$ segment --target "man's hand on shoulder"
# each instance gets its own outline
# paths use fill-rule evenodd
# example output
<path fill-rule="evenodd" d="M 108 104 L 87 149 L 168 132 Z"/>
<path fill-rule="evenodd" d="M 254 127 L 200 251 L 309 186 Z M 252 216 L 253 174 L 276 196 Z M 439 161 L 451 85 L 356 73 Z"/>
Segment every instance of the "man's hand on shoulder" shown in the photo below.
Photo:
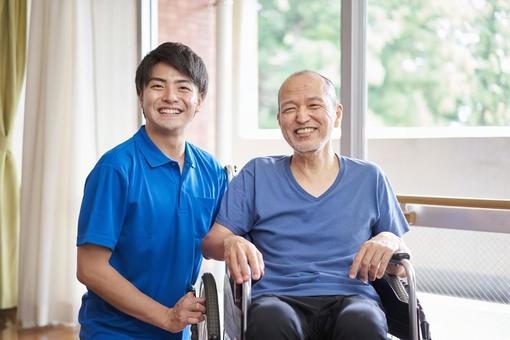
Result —
<path fill-rule="evenodd" d="M 238 284 L 248 281 L 251 269 L 252 278 L 256 280 L 260 279 L 264 274 L 264 264 L 262 255 L 258 249 L 250 242 L 241 236 L 231 235 L 224 240 L 224 258 L 231 275 Z"/>
<path fill-rule="evenodd" d="M 389 262 L 393 254 L 398 250 L 402 248 L 402 242 L 401 238 L 389 232 L 383 232 L 364 242 L 354 259 L 349 275 L 350 279 L 355 279 L 357 275 L 361 281 L 366 282 L 369 280 L 373 281 L 377 278 L 381 278 L 384 274 L 387 268 L 393 274 L 400 275 L 403 269 L 398 266 L 393 266 L 388 267 Z"/>

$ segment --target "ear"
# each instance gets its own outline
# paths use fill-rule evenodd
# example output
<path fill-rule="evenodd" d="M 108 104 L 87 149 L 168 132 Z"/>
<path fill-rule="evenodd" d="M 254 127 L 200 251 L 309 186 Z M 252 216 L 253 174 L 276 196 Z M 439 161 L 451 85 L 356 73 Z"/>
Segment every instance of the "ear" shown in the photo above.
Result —
<path fill-rule="evenodd" d="M 341 126 L 341 122 L 343 110 L 343 106 L 341 104 L 337 104 L 336 107 L 335 118 L 334 123 L 334 127 L 339 127 Z"/>
<path fill-rule="evenodd" d="M 278 124 L 280 127 L 281 128 L 280 113 L 279 111 L 278 111 L 276 116 Z"/>
<path fill-rule="evenodd" d="M 200 111 L 205 98 L 202 92 L 198 95 L 197 102 L 197 106 L 196 104 L 194 115 Z"/>
<path fill-rule="evenodd" d="M 143 109 L 143 92 L 141 92 L 138 96 L 138 102 L 141 108 Z"/>

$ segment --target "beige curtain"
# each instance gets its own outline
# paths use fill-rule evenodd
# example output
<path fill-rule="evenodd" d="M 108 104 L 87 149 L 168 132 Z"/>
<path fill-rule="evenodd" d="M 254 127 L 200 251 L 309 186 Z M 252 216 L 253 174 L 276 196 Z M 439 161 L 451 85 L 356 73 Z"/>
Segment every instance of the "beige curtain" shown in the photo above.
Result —
<path fill-rule="evenodd" d="M 15 307 L 17 303 L 19 219 L 19 189 L 14 157 L 12 151 L 12 135 L 14 119 L 23 81 L 25 65 L 26 41 L 26 0 L 1 0 L 0 5 L 0 309 Z"/>
<path fill-rule="evenodd" d="M 134 76 L 138 60 L 137 43 L 137 0 L 38 0 L 31 3 L 24 120 L 21 196 L 20 251 L 20 271 L 18 317 L 23 327 L 42 326 L 61 323 L 75 323 L 84 287 L 76 279 L 76 242 L 77 220 L 85 179 L 100 154 L 131 136 L 137 129 L 137 104 Z"/>

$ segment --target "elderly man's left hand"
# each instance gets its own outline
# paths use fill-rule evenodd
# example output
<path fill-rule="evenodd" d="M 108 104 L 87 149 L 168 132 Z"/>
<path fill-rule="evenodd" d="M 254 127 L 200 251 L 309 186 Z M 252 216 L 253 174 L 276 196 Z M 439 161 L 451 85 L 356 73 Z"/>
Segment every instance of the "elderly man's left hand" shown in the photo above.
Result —
<path fill-rule="evenodd" d="M 360 280 L 364 282 L 368 280 L 373 281 L 377 278 L 381 278 L 384 274 L 387 268 L 393 274 L 400 275 L 403 270 L 400 266 L 395 266 L 391 265 L 388 268 L 388 264 L 392 256 L 397 250 L 401 249 L 402 241 L 399 237 L 392 233 L 388 232 L 383 232 L 363 243 L 355 257 L 348 276 L 353 280 L 358 275 Z"/>

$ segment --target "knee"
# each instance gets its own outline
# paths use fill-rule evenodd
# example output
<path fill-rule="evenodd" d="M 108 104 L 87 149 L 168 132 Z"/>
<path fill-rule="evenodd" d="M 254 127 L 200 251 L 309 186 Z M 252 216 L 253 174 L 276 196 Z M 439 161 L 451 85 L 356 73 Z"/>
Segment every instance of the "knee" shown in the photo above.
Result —
<path fill-rule="evenodd" d="M 271 299 L 268 301 L 255 302 L 251 307 L 248 316 L 248 323 L 246 336 L 248 340 L 255 339 L 304 339 L 303 333 L 301 329 L 300 321 L 292 308 L 281 301 L 275 298 L 277 301 Z"/>
<path fill-rule="evenodd" d="M 335 328 L 336 339 L 340 339 L 344 340 L 351 339 L 387 339 L 387 321 L 384 313 L 378 306 L 374 305 L 369 308 L 358 308 L 345 311 L 338 317 Z"/>

